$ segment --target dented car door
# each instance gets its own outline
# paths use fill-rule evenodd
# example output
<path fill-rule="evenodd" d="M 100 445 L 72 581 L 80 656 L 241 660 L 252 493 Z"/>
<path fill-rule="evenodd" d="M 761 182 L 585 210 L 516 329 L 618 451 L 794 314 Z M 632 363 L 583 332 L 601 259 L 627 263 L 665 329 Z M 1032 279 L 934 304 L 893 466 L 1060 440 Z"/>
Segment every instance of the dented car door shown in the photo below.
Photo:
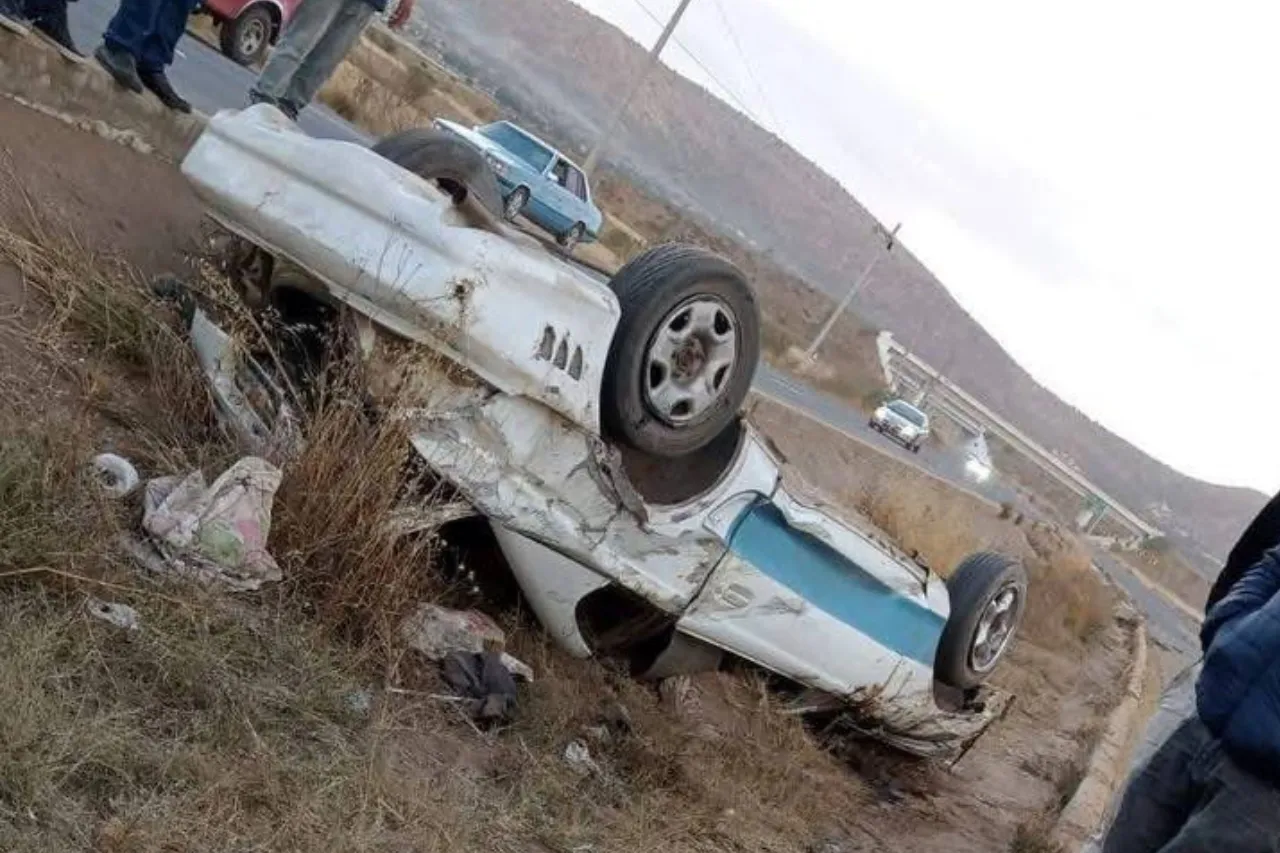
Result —
<path fill-rule="evenodd" d="M 742 509 L 733 523 L 727 552 L 679 624 L 680 630 L 825 692 L 850 698 L 873 687 L 879 696 L 894 695 L 930 684 L 934 653 L 946 619 L 945 603 L 940 613 L 936 597 L 927 588 L 927 572 L 911 577 L 884 564 L 893 558 L 819 509 L 803 506 L 780 489 L 771 497 L 761 496 Z"/>

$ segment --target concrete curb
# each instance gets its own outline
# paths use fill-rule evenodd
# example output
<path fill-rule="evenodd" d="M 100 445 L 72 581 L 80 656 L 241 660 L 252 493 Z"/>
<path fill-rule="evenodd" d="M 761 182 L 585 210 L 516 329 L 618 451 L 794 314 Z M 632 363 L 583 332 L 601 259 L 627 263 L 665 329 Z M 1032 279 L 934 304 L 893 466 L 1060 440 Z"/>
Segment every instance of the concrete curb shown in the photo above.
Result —
<path fill-rule="evenodd" d="M 146 147 L 172 161 L 179 161 L 202 131 L 206 118 L 200 114 L 182 115 L 170 111 L 149 94 L 138 95 L 121 89 L 93 59 L 80 63 L 70 61 L 35 36 L 22 36 L 0 28 L 0 93 L 43 113 L 143 151 Z"/>
<path fill-rule="evenodd" d="M 1091 755 L 1085 775 L 1072 797 L 1059 815 L 1053 834 L 1055 840 L 1066 851 L 1079 850 L 1103 820 L 1115 790 L 1124 780 L 1136 737 L 1143 722 L 1143 698 L 1147 671 L 1148 643 L 1145 620 L 1138 620 L 1132 633 L 1132 656 L 1124 693 L 1120 701 L 1110 714 L 1103 732 Z"/>

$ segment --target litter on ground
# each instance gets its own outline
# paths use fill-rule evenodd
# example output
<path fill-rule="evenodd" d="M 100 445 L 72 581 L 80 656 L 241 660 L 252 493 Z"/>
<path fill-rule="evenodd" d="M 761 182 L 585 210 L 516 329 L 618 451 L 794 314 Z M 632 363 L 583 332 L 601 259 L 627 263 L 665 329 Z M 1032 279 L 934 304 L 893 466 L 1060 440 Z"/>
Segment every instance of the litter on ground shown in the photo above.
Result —
<path fill-rule="evenodd" d="M 91 469 L 104 494 L 112 498 L 123 498 L 132 492 L 139 484 L 139 475 L 134 466 L 126 459 L 115 454 L 105 453 L 94 457 L 90 464 Z"/>
<path fill-rule="evenodd" d="M 140 626 L 139 616 L 136 610 L 128 605 L 112 602 L 107 602 L 90 596 L 85 602 L 85 611 L 90 616 L 129 631 L 139 630 Z"/>
<path fill-rule="evenodd" d="M 237 590 L 258 590 L 263 583 L 281 580 L 281 571 L 266 547 L 270 528 L 272 504 L 281 479 L 280 471 L 262 458 L 243 457 L 208 486 L 201 472 L 194 471 L 184 477 L 168 476 L 149 480 L 145 487 L 143 526 L 162 557 L 167 571 L 207 581 L 219 581 Z M 156 566 L 155 562 L 135 554 L 148 569 Z"/>

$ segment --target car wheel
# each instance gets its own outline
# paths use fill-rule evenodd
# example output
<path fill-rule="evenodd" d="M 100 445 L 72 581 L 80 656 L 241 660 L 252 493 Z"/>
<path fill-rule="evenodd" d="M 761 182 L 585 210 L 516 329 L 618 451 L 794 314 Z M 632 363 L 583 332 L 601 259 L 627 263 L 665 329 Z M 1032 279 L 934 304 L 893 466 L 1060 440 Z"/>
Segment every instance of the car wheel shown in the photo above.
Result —
<path fill-rule="evenodd" d="M 977 687 L 991 674 L 1011 646 L 1024 613 L 1027 593 L 1027 576 L 1021 564 L 1003 555 L 990 552 L 981 552 L 966 557 L 946 583 L 951 605 L 951 612 L 942 634 L 935 663 L 935 675 L 942 682 L 961 689 Z"/>
<path fill-rule="evenodd" d="M 469 197 L 493 217 L 501 216 L 503 211 L 501 193 L 494 173 L 481 154 L 453 135 L 435 130 L 417 128 L 399 132 L 383 138 L 373 146 L 372 150 L 399 166 L 429 181 L 433 181 L 459 205 Z"/>
<path fill-rule="evenodd" d="M 614 437 L 638 449 L 662 457 L 678 457 L 700 449 L 729 427 L 748 393 L 760 355 L 760 317 L 755 297 L 743 274 L 726 259 L 697 247 L 671 244 L 652 248 L 629 261 L 609 282 L 621 305 L 621 316 L 606 362 L 601 393 L 601 413 L 604 427 Z"/>
<path fill-rule="evenodd" d="M 245 66 L 251 66 L 259 62 L 265 55 L 271 40 L 275 25 L 271 14 L 265 6 L 255 5 L 244 10 L 234 19 L 223 22 L 220 28 L 220 44 L 222 52 L 238 64 Z"/>
<path fill-rule="evenodd" d="M 911 445 L 911 452 L 917 454 L 920 452 L 921 446 L 919 443 Z"/>
<path fill-rule="evenodd" d="M 524 187 L 519 187 L 506 198 L 503 208 L 503 216 L 507 221 L 512 222 L 519 217 L 529 200 L 529 190 Z"/>
<path fill-rule="evenodd" d="M 558 243 L 566 253 L 571 253 L 573 250 L 583 238 L 585 233 L 585 225 L 582 223 L 576 223 L 566 232 L 557 238 Z"/>

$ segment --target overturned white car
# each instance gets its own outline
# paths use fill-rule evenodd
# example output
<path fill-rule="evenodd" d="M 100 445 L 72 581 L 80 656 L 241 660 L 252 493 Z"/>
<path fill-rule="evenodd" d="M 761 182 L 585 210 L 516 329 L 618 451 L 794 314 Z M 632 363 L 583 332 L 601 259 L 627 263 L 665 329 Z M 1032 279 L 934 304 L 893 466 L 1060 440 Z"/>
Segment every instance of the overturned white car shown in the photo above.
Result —
<path fill-rule="evenodd" d="M 1005 707 L 1006 698 L 981 686 L 1010 646 L 1023 611 L 1027 581 L 1021 566 L 993 553 L 972 555 L 945 581 L 895 548 L 864 522 L 802 498 L 765 440 L 737 416 L 758 362 L 758 313 L 751 290 L 736 267 L 692 246 L 662 246 L 633 259 L 606 284 L 501 223 L 493 178 L 475 152 L 427 131 L 410 131 L 368 148 L 309 138 L 268 106 L 214 116 L 181 167 L 215 219 L 243 240 L 238 274 L 247 300 L 286 312 L 343 314 L 358 328 L 361 351 L 375 365 L 411 341 L 435 356 L 412 361 L 414 450 L 489 521 L 522 591 L 548 632 L 571 654 L 625 653 L 650 677 L 716 667 L 726 653 L 754 663 L 793 683 L 796 709 L 848 713 L 863 730 L 919 755 L 953 755 L 975 739 Z"/>

